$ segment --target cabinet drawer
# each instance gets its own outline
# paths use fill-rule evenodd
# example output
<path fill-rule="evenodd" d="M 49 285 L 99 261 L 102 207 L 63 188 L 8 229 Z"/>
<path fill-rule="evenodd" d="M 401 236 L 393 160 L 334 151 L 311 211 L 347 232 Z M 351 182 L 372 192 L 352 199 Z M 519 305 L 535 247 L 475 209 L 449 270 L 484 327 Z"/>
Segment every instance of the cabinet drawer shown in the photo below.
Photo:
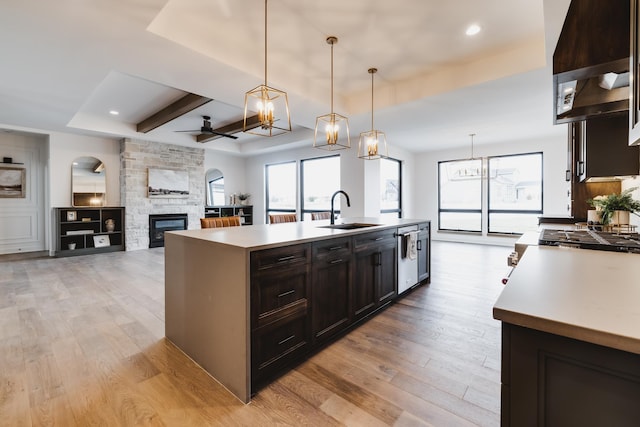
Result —
<path fill-rule="evenodd" d="M 366 248 L 371 245 L 375 245 L 376 246 L 389 243 L 392 244 L 396 242 L 396 231 L 397 230 L 393 229 L 376 232 L 368 233 L 354 236 L 353 241 L 354 249 L 362 249 Z"/>
<path fill-rule="evenodd" d="M 350 237 L 345 237 L 343 238 L 333 239 L 317 242 L 312 244 L 312 255 L 314 260 L 328 258 L 334 258 L 350 254 L 352 242 Z"/>
<path fill-rule="evenodd" d="M 259 371 L 269 368 L 276 368 L 296 356 L 304 350 L 308 343 L 307 323 L 308 319 L 307 316 L 301 316 L 293 319 L 276 327 L 267 329 L 259 332 L 254 332 L 254 337 L 253 341 L 254 349 L 253 355 L 254 359 L 253 363 L 255 368 Z"/>
<path fill-rule="evenodd" d="M 307 263 L 310 259 L 310 244 L 302 244 L 300 245 L 294 245 L 271 249 L 256 251 L 251 253 L 251 268 L 253 272 L 274 268 L 274 267 L 287 266 Z"/>
<path fill-rule="evenodd" d="M 262 274 L 252 278 L 252 293 L 251 297 L 252 303 L 252 311 L 256 313 L 260 316 L 264 314 L 279 310 L 297 301 L 306 300 L 308 291 L 309 275 L 307 266 L 302 266 L 302 268 L 288 268 L 281 271 L 268 271 L 269 274 Z"/>

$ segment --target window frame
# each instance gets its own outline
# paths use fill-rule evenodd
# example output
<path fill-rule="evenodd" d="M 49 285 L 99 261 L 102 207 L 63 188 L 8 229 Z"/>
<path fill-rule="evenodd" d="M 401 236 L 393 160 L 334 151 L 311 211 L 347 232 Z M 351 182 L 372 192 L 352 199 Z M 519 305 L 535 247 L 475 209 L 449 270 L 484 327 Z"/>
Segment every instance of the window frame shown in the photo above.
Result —
<path fill-rule="evenodd" d="M 304 194 L 305 182 L 305 172 L 304 163 L 308 161 L 315 161 L 332 158 L 338 158 L 340 166 L 341 164 L 341 158 L 340 154 L 332 154 L 334 155 L 321 156 L 313 157 L 300 160 L 299 171 L 300 171 L 299 188 L 299 196 L 300 194 L 299 203 L 300 210 L 299 219 L 300 221 L 304 221 L 305 214 L 309 213 L 308 214 L 320 212 L 326 212 L 331 208 L 323 209 L 305 209 L 304 204 L 305 192 Z M 334 214 L 339 214 L 340 210 L 338 209 L 334 211 Z M 339 187 L 336 191 L 340 189 Z"/>
<path fill-rule="evenodd" d="M 521 235 L 521 232 L 495 231 L 491 231 L 491 214 L 513 214 L 542 215 L 544 211 L 544 151 L 536 151 L 534 152 L 518 153 L 512 154 L 488 156 L 486 158 L 487 180 L 487 196 L 486 200 L 487 208 L 486 223 L 487 235 Z M 540 155 L 540 209 L 533 210 L 529 209 L 516 209 L 512 210 L 506 209 L 491 209 L 491 185 L 490 174 L 491 170 L 490 165 L 491 159 L 496 159 L 510 157 L 532 156 L 530 155 Z"/>
<path fill-rule="evenodd" d="M 451 232 L 458 232 L 476 234 L 483 234 L 483 202 L 485 199 L 485 191 L 483 183 L 484 167 L 484 163 L 482 158 L 477 158 L 475 159 L 457 159 L 438 161 L 437 179 L 438 193 L 438 231 Z M 442 208 L 441 198 L 442 200 L 441 175 L 441 165 L 445 163 L 464 162 L 470 161 L 471 160 L 476 160 L 480 161 L 480 169 L 481 173 L 479 183 L 480 181 L 480 206 L 476 209 L 462 209 Z M 470 230 L 458 228 L 457 229 L 447 228 L 442 228 L 442 213 L 465 213 L 480 214 L 480 230 Z"/>
<path fill-rule="evenodd" d="M 286 213 L 297 213 L 297 206 L 292 209 L 271 209 L 270 206 L 269 181 L 269 177 L 268 168 L 270 167 L 290 164 L 294 164 L 294 167 L 296 186 L 298 185 L 298 162 L 294 160 L 295 161 L 287 161 L 269 164 L 265 164 L 265 223 L 268 223 L 269 214 Z M 297 194 L 295 194 L 294 196 L 294 200 L 297 200 Z M 297 188 L 296 189 L 296 193 L 297 193 Z"/>
<path fill-rule="evenodd" d="M 380 209 L 380 214 L 397 213 L 398 218 L 403 218 L 403 200 L 402 196 L 403 180 L 403 173 L 402 161 L 391 157 L 387 157 L 380 160 L 382 161 L 392 161 L 397 163 L 398 171 L 398 207 L 393 209 Z M 383 194 L 382 187 L 380 190 L 380 194 Z M 379 175 L 382 176 L 382 174 Z"/>

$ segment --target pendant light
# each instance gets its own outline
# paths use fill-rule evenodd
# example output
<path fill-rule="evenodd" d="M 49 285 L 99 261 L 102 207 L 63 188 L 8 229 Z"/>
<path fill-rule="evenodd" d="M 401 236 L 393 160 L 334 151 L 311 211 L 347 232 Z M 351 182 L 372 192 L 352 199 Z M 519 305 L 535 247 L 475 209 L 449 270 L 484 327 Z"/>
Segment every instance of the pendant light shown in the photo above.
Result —
<path fill-rule="evenodd" d="M 374 75 L 378 70 L 375 68 L 371 68 L 367 70 L 371 77 L 371 129 L 372 130 L 360 133 L 358 149 L 358 157 L 367 160 L 374 160 L 388 157 L 386 138 L 385 133 L 374 128 Z"/>
<path fill-rule="evenodd" d="M 350 140 L 348 118 L 339 114 L 334 113 L 333 106 L 334 79 L 333 74 L 333 47 L 338 41 L 337 37 L 331 36 L 325 40 L 331 47 L 331 113 L 317 117 L 314 136 L 314 148 L 317 148 L 331 151 L 350 148 Z"/>
<path fill-rule="evenodd" d="M 472 178 L 482 176 L 482 172 L 480 168 L 474 166 L 470 166 L 460 170 L 459 175 L 466 178 Z M 481 158 L 476 158 L 474 155 L 474 139 L 475 133 L 469 134 L 471 141 L 471 157 L 467 160 L 472 161 L 477 160 L 481 160 Z"/>
<path fill-rule="evenodd" d="M 268 86 L 267 73 L 267 0 L 265 0 L 264 47 L 264 84 L 260 85 L 246 93 L 245 97 L 243 131 L 252 134 L 270 137 L 291 131 L 291 125 L 287 93 L 282 91 Z M 255 115 L 257 111 L 257 118 Z"/>
<path fill-rule="evenodd" d="M 471 155 L 470 159 L 473 160 L 475 159 L 474 154 L 474 137 L 476 134 L 474 133 L 469 134 L 469 135 L 471 139 Z"/>

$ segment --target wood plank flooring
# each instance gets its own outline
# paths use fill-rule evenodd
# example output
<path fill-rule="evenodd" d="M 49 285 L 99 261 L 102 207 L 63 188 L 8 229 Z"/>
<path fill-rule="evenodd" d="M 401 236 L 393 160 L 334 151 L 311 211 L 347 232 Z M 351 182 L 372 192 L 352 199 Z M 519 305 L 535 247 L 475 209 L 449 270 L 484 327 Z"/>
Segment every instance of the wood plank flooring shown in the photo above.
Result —
<path fill-rule="evenodd" d="M 499 425 L 500 370 L 500 324 L 492 318 L 491 308 L 503 286 L 499 282 L 506 269 L 507 247 L 432 242 L 432 284 L 421 287 L 259 392 L 248 406 L 240 402 L 164 338 L 164 253 L 162 248 L 55 259 L 0 260 L 0 426 L 206 426 L 210 425 L 267 426 L 275 425 L 308 426 L 495 426 Z"/>

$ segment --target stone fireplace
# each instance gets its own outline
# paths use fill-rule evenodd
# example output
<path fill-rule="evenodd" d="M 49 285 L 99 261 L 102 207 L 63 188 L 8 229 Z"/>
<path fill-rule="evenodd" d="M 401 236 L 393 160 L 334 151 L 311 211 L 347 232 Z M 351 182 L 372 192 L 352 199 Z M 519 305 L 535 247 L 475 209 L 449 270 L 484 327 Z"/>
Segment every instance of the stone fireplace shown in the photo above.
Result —
<path fill-rule="evenodd" d="M 148 141 L 129 139 L 121 140 L 120 151 L 121 166 L 120 171 L 120 192 L 122 206 L 125 206 L 126 223 L 126 250 L 146 249 L 150 247 L 150 215 L 187 215 L 186 224 L 199 224 L 199 218 L 204 215 L 205 186 L 204 167 L 204 149 L 187 147 Z M 149 198 L 148 193 L 148 172 L 149 168 L 187 171 L 189 176 L 189 195 L 177 198 L 166 197 L 160 198 Z"/>
<path fill-rule="evenodd" d="M 166 231 L 185 230 L 188 228 L 188 214 L 153 214 L 149 216 L 149 248 L 160 247 L 164 247 L 164 234 Z"/>

